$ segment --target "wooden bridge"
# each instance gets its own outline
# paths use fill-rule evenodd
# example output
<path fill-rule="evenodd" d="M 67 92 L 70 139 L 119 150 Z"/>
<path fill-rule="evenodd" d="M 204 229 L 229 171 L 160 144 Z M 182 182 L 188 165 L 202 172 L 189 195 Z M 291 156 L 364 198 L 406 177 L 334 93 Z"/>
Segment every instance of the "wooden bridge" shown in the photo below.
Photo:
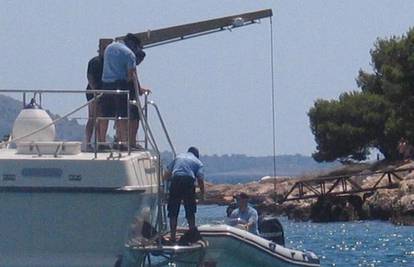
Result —
<path fill-rule="evenodd" d="M 366 173 L 357 173 L 335 176 L 324 176 L 313 179 L 305 179 L 296 182 L 284 197 L 281 202 L 296 200 L 315 198 L 318 198 L 322 196 L 347 196 L 359 193 L 367 193 L 374 192 L 379 189 L 392 189 L 398 187 L 398 182 L 402 180 L 401 173 L 406 172 L 411 172 L 414 168 L 406 168 L 402 169 L 396 169 Z M 376 181 L 367 187 L 362 184 L 362 180 L 369 176 L 378 176 L 372 180 Z"/>

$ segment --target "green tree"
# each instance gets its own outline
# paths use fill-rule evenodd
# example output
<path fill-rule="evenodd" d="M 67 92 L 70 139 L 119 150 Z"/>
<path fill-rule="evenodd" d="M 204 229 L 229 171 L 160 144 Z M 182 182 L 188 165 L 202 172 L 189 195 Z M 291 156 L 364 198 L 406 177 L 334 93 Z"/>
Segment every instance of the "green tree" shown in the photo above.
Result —
<path fill-rule="evenodd" d="M 317 143 L 317 150 L 313 155 L 317 161 L 332 161 L 336 159 L 345 160 L 349 159 L 360 160 L 365 159 L 370 148 L 378 148 L 388 160 L 397 157 L 396 146 L 400 137 L 405 136 L 410 142 L 414 144 L 414 29 L 410 29 L 405 35 L 383 39 L 378 39 L 370 52 L 373 69 L 372 74 L 361 70 L 355 82 L 362 91 L 342 94 L 338 100 L 329 101 L 323 100 L 317 100 L 309 112 L 311 129 Z"/>
<path fill-rule="evenodd" d="M 318 161 L 333 161 L 337 159 L 342 161 L 353 160 L 364 160 L 369 153 L 370 148 L 375 147 L 379 149 L 382 153 L 387 154 L 389 150 L 381 145 L 381 141 L 383 138 L 385 122 L 389 117 L 387 104 L 381 96 L 366 93 L 356 92 L 342 94 L 338 100 L 317 100 L 308 113 L 310 119 L 311 129 L 317 142 L 317 151 L 313 155 L 314 159 Z M 382 135 L 377 134 L 382 132 Z"/>

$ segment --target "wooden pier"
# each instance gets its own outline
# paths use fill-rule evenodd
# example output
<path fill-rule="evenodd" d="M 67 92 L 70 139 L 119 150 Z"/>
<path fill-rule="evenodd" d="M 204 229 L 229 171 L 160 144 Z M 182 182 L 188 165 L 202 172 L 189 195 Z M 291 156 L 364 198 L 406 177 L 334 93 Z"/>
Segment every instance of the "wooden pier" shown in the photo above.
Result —
<path fill-rule="evenodd" d="M 296 182 L 286 194 L 282 200 L 282 203 L 287 201 L 317 198 L 324 196 L 347 196 L 362 193 L 372 193 L 380 189 L 392 189 L 398 187 L 398 182 L 402 180 L 401 173 L 406 172 L 411 172 L 414 168 L 406 168 L 402 169 L 396 169 L 372 172 L 368 173 L 357 173 L 335 176 L 324 176 L 313 179 L 304 179 Z M 364 186 L 361 181 L 368 176 L 379 176 L 376 179 L 374 184 L 369 186 Z"/>

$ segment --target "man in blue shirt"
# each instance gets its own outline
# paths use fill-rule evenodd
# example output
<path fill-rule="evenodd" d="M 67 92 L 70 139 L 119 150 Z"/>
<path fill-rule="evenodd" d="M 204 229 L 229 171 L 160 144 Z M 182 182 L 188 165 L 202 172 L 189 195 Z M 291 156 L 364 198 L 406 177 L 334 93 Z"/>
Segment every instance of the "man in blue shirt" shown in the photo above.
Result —
<path fill-rule="evenodd" d="M 196 207 L 195 184 L 196 179 L 202 195 L 202 200 L 204 197 L 204 178 L 203 165 L 199 158 L 199 153 L 198 149 L 194 147 L 190 147 L 187 153 L 178 154 L 173 162 L 168 165 L 163 179 L 171 179 L 171 183 L 169 193 L 168 208 L 168 217 L 170 218 L 171 238 L 172 243 L 176 241 L 176 234 L 177 220 L 181 202 L 183 200 L 185 210 L 186 218 L 188 222 L 190 231 L 196 230 L 195 219 Z"/>
<path fill-rule="evenodd" d="M 245 192 L 239 194 L 238 199 L 238 205 L 239 207 L 232 212 L 230 216 L 229 224 L 234 226 L 237 225 L 241 226 L 246 230 L 252 233 L 257 235 L 258 233 L 258 215 L 256 210 L 248 205 L 248 201 L 249 197 Z"/>
<path fill-rule="evenodd" d="M 141 41 L 135 35 L 128 33 L 122 42 L 115 42 L 111 44 L 105 49 L 103 71 L 102 77 L 103 89 L 110 90 L 124 90 L 129 91 L 130 100 L 138 100 L 136 92 L 140 95 L 151 91 L 140 86 L 136 69 L 136 65 L 140 63 L 143 58 L 137 60 L 136 55 L 145 55 L 142 50 Z M 126 95 L 111 95 L 107 94 L 102 97 L 102 106 L 101 115 L 105 117 L 127 117 L 129 107 L 130 111 L 130 133 L 127 129 L 128 121 L 122 120 L 116 122 L 117 134 L 118 141 L 122 142 L 126 142 L 129 134 L 130 144 L 135 147 L 136 134 L 138 130 L 139 113 L 136 106 L 128 106 Z M 108 124 L 108 120 L 103 120 L 101 131 L 105 129 L 102 136 L 106 136 L 106 132 Z M 105 140 L 99 140 L 101 143 Z"/>

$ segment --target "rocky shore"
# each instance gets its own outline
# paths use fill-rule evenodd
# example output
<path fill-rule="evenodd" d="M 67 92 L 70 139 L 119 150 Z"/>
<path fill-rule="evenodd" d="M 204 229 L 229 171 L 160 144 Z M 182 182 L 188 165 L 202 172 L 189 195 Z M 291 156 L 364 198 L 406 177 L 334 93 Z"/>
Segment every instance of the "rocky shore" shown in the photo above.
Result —
<path fill-rule="evenodd" d="M 339 197 L 335 196 L 278 203 L 298 179 L 305 179 L 303 178 L 296 178 L 280 177 L 275 180 L 233 185 L 227 184 L 206 184 L 206 200 L 203 204 L 211 204 L 228 205 L 233 200 L 233 196 L 240 192 L 245 192 L 251 196 L 251 202 L 256 205 L 259 212 L 265 214 L 283 215 L 293 220 L 321 222 L 361 220 L 388 220 L 395 224 L 402 225 L 414 225 L 414 172 L 404 171 L 398 173 L 402 179 L 394 189 L 381 189 L 369 194 L 357 194 L 345 197 Z M 359 184 L 364 187 L 375 184 L 378 180 L 380 174 L 363 174 L 369 172 L 366 170 L 362 170 L 358 177 Z M 414 162 L 409 162 L 396 166 L 386 166 L 386 168 L 405 169 L 414 168 Z"/>

